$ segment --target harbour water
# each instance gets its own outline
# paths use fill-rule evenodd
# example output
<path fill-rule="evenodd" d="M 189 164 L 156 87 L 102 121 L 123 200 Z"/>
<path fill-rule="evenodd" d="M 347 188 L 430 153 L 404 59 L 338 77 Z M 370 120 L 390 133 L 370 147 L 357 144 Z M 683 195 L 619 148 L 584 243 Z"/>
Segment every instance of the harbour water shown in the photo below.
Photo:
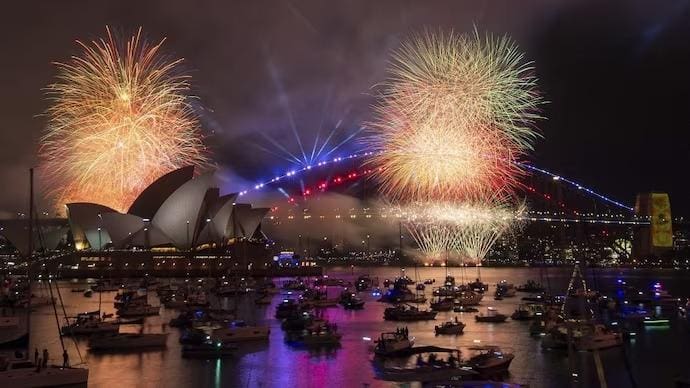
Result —
<path fill-rule="evenodd" d="M 361 292 L 366 304 L 364 310 L 348 311 L 340 307 L 322 309 L 323 316 L 337 325 L 343 336 L 340 348 L 318 351 L 295 348 L 285 342 L 280 323 L 274 316 L 276 305 L 287 296 L 282 294 L 275 295 L 270 305 L 256 306 L 253 296 L 239 297 L 240 318 L 250 323 L 270 324 L 271 332 L 268 342 L 241 345 L 241 351 L 233 358 L 209 361 L 181 358 L 179 341 L 179 330 L 164 325 L 178 313 L 162 307 L 160 316 L 147 317 L 144 332 L 168 333 L 167 349 L 140 353 L 116 354 L 94 354 L 87 351 L 87 341 L 64 339 L 73 364 L 82 359 L 90 368 L 89 386 L 95 387 L 372 387 L 420 386 L 382 381 L 375 378 L 370 347 L 381 332 L 393 331 L 402 324 L 383 320 L 383 311 L 388 305 L 377 302 L 370 292 Z M 466 348 L 477 345 L 497 345 L 516 354 L 506 381 L 537 387 L 569 386 L 572 372 L 578 374 L 579 386 L 598 386 L 592 353 L 577 352 L 573 370 L 565 351 L 545 350 L 540 345 L 541 339 L 529 336 L 528 322 L 508 321 L 502 324 L 476 323 L 471 313 L 440 312 L 435 321 L 405 323 L 417 345 Z M 686 320 L 673 319 L 669 327 L 641 330 L 635 339 L 626 341 L 624 347 L 601 351 L 601 357 L 609 387 L 643 387 L 670 387 L 678 376 L 686 376 L 690 369 L 690 326 Z M 509 316 L 520 302 L 520 296 L 494 301 L 492 292 L 496 283 L 504 279 L 517 285 L 532 279 L 549 285 L 554 293 L 565 293 L 572 268 L 482 268 L 482 280 L 492 286 L 479 309 L 493 306 Z M 603 291 L 612 290 L 619 278 L 632 285 L 646 288 L 658 281 L 676 297 L 690 297 L 690 273 L 671 270 L 649 270 L 587 269 L 586 274 L 588 285 Z M 54 362 L 61 362 L 61 352 L 52 305 L 37 307 L 32 317 L 31 350 L 47 348 Z M 85 281 L 59 281 L 62 298 L 68 315 L 98 309 L 98 294 L 88 298 L 69 290 L 84 287 Z M 400 269 L 392 267 L 360 268 L 328 268 L 328 276 L 353 281 L 358 275 L 366 273 L 382 282 L 400 275 Z M 434 326 L 456 316 L 467 325 L 462 336 L 434 336 Z M 439 286 L 446 275 L 446 268 L 419 268 L 418 279 L 434 278 Z M 450 268 L 457 280 L 473 280 L 476 274 L 475 269 Z M 115 293 L 102 293 L 102 311 L 114 314 L 113 299 Z M 211 301 L 226 307 L 236 302 L 235 297 Z M 121 331 L 138 332 L 139 326 L 121 326 Z M 336 297 L 342 288 L 330 287 L 329 296 Z M 158 305 L 155 292 L 149 292 L 149 303 Z M 41 294 L 45 289 L 37 283 L 34 293 Z M 427 285 L 426 296 L 431 298 L 431 287 Z M 414 269 L 409 268 L 406 273 L 414 278 Z M 284 279 L 273 279 L 278 286 Z"/>

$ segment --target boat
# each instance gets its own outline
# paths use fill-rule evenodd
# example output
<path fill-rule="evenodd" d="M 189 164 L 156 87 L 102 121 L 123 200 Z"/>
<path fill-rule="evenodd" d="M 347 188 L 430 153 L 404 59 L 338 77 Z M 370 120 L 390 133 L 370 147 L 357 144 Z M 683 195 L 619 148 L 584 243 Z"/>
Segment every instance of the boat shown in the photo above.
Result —
<path fill-rule="evenodd" d="M 143 324 L 144 320 L 143 316 L 138 318 L 128 319 L 119 318 L 112 320 L 106 321 L 106 322 L 117 325 L 139 324 Z"/>
<path fill-rule="evenodd" d="M 535 293 L 542 293 L 545 291 L 545 287 L 540 283 L 530 280 L 529 280 L 524 284 L 516 287 L 515 289 L 520 292 Z"/>
<path fill-rule="evenodd" d="M 238 348 L 234 345 L 230 344 L 226 344 L 219 342 L 208 341 L 198 344 L 190 344 L 182 346 L 181 354 L 183 358 L 190 358 L 213 359 L 232 357 L 236 352 Z"/>
<path fill-rule="evenodd" d="M 104 321 L 99 317 L 90 317 L 92 318 L 84 319 L 78 318 L 76 321 L 61 328 L 62 335 L 68 336 L 75 335 L 77 336 L 82 335 L 86 335 L 110 333 L 117 333 L 119 330 L 119 325 L 110 322 Z"/>
<path fill-rule="evenodd" d="M 534 294 L 536 295 L 531 295 L 524 297 L 521 298 L 521 300 L 529 302 L 542 303 L 547 301 L 547 298 L 542 294 Z"/>
<path fill-rule="evenodd" d="M 147 349 L 166 348 L 167 334 L 116 333 L 117 334 L 94 337 L 91 337 L 89 341 L 89 348 L 93 351 L 123 351 Z"/>
<path fill-rule="evenodd" d="M 288 317 L 293 314 L 303 309 L 304 306 L 302 306 L 296 301 L 292 299 L 284 299 L 280 304 L 276 306 L 275 318 L 279 319 L 283 319 Z"/>
<path fill-rule="evenodd" d="M 483 298 L 483 294 L 478 292 L 470 291 L 463 291 L 454 297 L 456 298 L 455 305 L 464 306 L 474 306 L 479 305 Z"/>
<path fill-rule="evenodd" d="M 305 329 L 298 333 L 293 333 L 288 336 L 288 342 L 309 347 L 332 346 L 336 346 L 340 344 L 341 334 L 337 332 L 337 328 L 335 325 L 325 322 L 307 329 Z"/>
<path fill-rule="evenodd" d="M 376 346 L 374 348 L 374 353 L 379 356 L 393 356 L 403 354 L 407 354 L 414 344 L 414 338 L 410 339 L 407 330 L 398 328 L 395 332 L 388 332 L 382 333 L 376 342 Z"/>
<path fill-rule="evenodd" d="M 340 304 L 342 304 L 345 309 L 350 310 L 356 310 L 363 309 L 365 304 L 364 300 L 357 296 L 358 295 L 347 290 L 344 290 L 340 298 Z"/>
<path fill-rule="evenodd" d="M 511 319 L 520 321 L 520 320 L 524 321 L 525 320 L 530 320 L 534 318 L 534 313 L 524 305 L 519 305 L 518 307 L 511 316 Z"/>
<path fill-rule="evenodd" d="M 378 301 L 388 303 L 422 303 L 426 302 L 426 298 L 422 295 L 417 295 L 408 288 L 408 284 L 412 281 L 405 278 L 396 278 L 392 288 L 388 289 L 381 297 Z"/>
<path fill-rule="evenodd" d="M 488 285 L 482 282 L 481 282 L 479 278 L 478 278 L 473 282 L 469 282 L 468 286 L 471 290 L 477 292 L 482 293 L 488 290 Z"/>
<path fill-rule="evenodd" d="M 305 283 L 300 279 L 295 279 L 297 280 L 289 280 L 285 282 L 282 286 L 283 290 L 292 291 L 303 291 L 307 288 Z"/>
<path fill-rule="evenodd" d="M 465 379 L 470 376 L 476 376 L 478 373 L 470 366 L 461 363 L 459 351 L 454 349 L 445 350 L 440 348 L 436 352 L 446 352 L 450 353 L 447 360 L 443 360 L 438 357 L 435 352 L 429 352 L 428 361 L 424 361 L 423 355 L 419 354 L 416 359 L 416 364 L 412 366 L 376 368 L 377 378 L 388 381 L 413 382 L 460 381 Z"/>
<path fill-rule="evenodd" d="M 25 323 L 17 316 L 2 316 L 0 319 L 0 348 L 8 348 L 27 347 L 28 345 L 29 334 Z"/>
<path fill-rule="evenodd" d="M 435 319 L 437 312 L 425 310 L 421 310 L 416 307 L 408 305 L 399 305 L 394 307 L 386 308 L 384 312 L 384 320 L 403 321 L 408 321 L 431 320 Z"/>
<path fill-rule="evenodd" d="M 460 321 L 456 316 L 454 320 L 447 321 L 440 325 L 435 326 L 435 335 L 448 334 L 455 335 L 462 334 L 464 329 L 466 325 Z"/>
<path fill-rule="evenodd" d="M 83 296 L 86 297 L 90 297 L 92 296 L 94 291 L 90 288 L 86 289 L 83 293 Z"/>
<path fill-rule="evenodd" d="M 577 350 L 584 350 L 589 351 L 621 346 L 623 342 L 621 334 L 610 330 L 603 325 L 599 324 L 596 324 L 591 327 L 589 331 L 578 338 L 575 338 L 573 342 Z"/>
<path fill-rule="evenodd" d="M 374 281 L 368 276 L 370 275 L 362 275 L 360 276 L 359 276 L 355 283 L 355 287 L 357 291 L 365 291 L 373 288 L 374 286 Z"/>
<path fill-rule="evenodd" d="M 0 386 L 4 387 L 19 388 L 52 387 L 87 386 L 89 370 L 85 368 L 49 366 L 44 368 L 39 368 L 32 362 L 26 359 L 18 360 L 9 360 L 0 358 Z"/>
<path fill-rule="evenodd" d="M 469 306 L 461 305 L 456 305 L 453 309 L 454 312 L 463 313 L 472 313 L 480 311 L 477 308 Z"/>
<path fill-rule="evenodd" d="M 160 306 L 152 306 L 147 304 L 143 305 L 136 304 L 126 306 L 118 310 L 117 313 L 120 317 L 133 317 L 146 316 L 159 315 L 160 310 Z"/>
<path fill-rule="evenodd" d="M 211 340 L 211 336 L 203 330 L 194 328 L 188 328 L 183 330 L 179 338 L 179 343 L 184 345 L 189 344 L 194 344 L 198 345 Z"/>
<path fill-rule="evenodd" d="M 432 302 L 430 305 L 431 309 L 435 311 L 451 311 L 454 306 L 454 298 L 448 297 L 443 299 L 439 298 L 436 302 Z"/>
<path fill-rule="evenodd" d="M 4 321 L 10 330 L 17 326 L 20 333 L 26 332 L 26 343 L 19 344 L 24 350 L 15 350 L 14 359 L 0 356 L 0 387 L 24 388 L 35 387 L 78 386 L 86 386 L 88 382 L 89 369 L 85 368 L 75 368 L 65 365 L 61 367 L 50 365 L 42 367 L 41 362 L 37 365 L 30 361 L 28 351 L 29 334 L 31 330 L 30 326 L 31 306 L 31 296 L 26 309 L 27 317 L 26 327 L 19 322 L 11 319 Z M 33 169 L 30 169 L 30 204 L 28 214 L 32 215 L 29 219 L 28 236 L 34 236 L 33 226 L 39 220 L 33 220 L 34 211 L 33 190 Z M 33 239 L 29 238 L 26 260 L 28 264 L 26 276 L 27 280 L 27 292 L 31 293 L 31 276 L 30 272 L 34 249 L 33 244 Z M 54 298 L 50 298 L 53 308 L 57 311 Z M 5 279 L 0 279 L 0 284 L 5 284 Z M 47 287 L 53 287 L 49 281 Z M 61 341 L 62 346 L 65 351 L 63 342 Z M 46 360 L 42 361 L 47 364 Z"/>
<path fill-rule="evenodd" d="M 423 284 L 430 285 L 434 283 L 435 283 L 435 279 L 425 279 L 423 283 Z"/>
<path fill-rule="evenodd" d="M 473 347 L 470 347 L 469 350 L 478 353 L 467 360 L 467 364 L 473 368 L 483 378 L 491 378 L 504 375 L 508 372 L 509 367 L 514 358 L 514 354 L 503 352 L 498 346 L 477 346 Z"/>
<path fill-rule="evenodd" d="M 228 343 L 251 341 L 257 341 L 268 340 L 270 329 L 268 326 L 242 326 L 230 325 L 226 327 L 214 330 L 211 335 L 211 339 L 213 342 Z"/>
<path fill-rule="evenodd" d="M 417 291 L 424 291 L 425 289 L 425 284 L 421 283 L 418 283 L 415 288 L 416 288 Z"/>
<path fill-rule="evenodd" d="M 662 317 L 658 316 L 645 316 L 642 321 L 645 327 L 656 327 L 660 326 L 664 327 L 669 325 L 671 321 L 667 318 Z"/>
<path fill-rule="evenodd" d="M 495 295 L 497 297 L 512 297 L 516 295 L 516 290 L 513 284 L 509 283 L 505 280 L 501 280 L 496 286 L 496 290 Z"/>
<path fill-rule="evenodd" d="M 345 286 L 345 281 L 341 279 L 334 278 L 330 278 L 328 275 L 324 275 L 320 278 L 316 279 L 313 283 L 314 286 L 319 287 L 329 287 L 327 286 L 336 287 L 340 287 Z"/>
<path fill-rule="evenodd" d="M 475 316 L 475 321 L 479 322 L 502 323 L 506 321 L 508 317 L 507 315 L 499 313 L 496 309 L 492 307 L 488 307 L 486 315 L 481 313 Z"/>

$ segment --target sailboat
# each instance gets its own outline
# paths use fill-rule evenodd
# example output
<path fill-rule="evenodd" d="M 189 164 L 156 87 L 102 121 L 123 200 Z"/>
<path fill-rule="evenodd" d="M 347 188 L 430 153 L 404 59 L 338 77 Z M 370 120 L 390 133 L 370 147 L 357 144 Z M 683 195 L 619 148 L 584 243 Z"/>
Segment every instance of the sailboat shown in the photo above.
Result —
<path fill-rule="evenodd" d="M 20 351 L 15 352 L 14 358 L 0 357 L 0 386 L 17 388 L 71 386 L 87 385 L 89 369 L 81 368 L 49 365 L 45 368 L 33 363 L 29 358 L 28 347 L 24 352 Z M 29 218 L 29 240 L 27 254 L 27 276 L 29 283 L 29 295 L 31 288 L 31 276 L 30 271 L 33 252 L 33 218 L 34 214 L 33 191 L 33 169 L 30 169 L 30 195 Z M 27 329 L 30 334 L 31 298 L 27 307 Z"/>

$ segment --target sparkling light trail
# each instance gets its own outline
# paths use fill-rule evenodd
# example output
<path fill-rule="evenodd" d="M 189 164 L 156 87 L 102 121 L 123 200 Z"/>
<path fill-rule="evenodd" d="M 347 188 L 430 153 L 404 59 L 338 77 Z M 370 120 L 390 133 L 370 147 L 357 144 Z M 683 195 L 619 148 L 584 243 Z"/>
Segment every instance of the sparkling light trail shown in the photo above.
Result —
<path fill-rule="evenodd" d="M 120 41 L 107 29 L 107 37 L 90 43 L 78 42 L 82 50 L 81 56 L 73 56 L 69 62 L 56 64 L 59 72 L 56 82 L 47 87 L 53 105 L 46 111 L 49 119 L 47 130 L 41 140 L 41 174 L 53 191 L 48 194 L 55 199 L 58 212 L 64 211 L 64 204 L 72 202 L 95 202 L 124 212 L 139 193 L 156 179 L 169 171 L 188 165 L 206 166 L 208 162 L 197 117 L 190 103 L 189 90 L 189 78 L 178 71 L 182 60 L 170 60 L 160 53 L 164 40 L 151 45 L 142 38 L 141 31 L 125 41 Z"/>
<path fill-rule="evenodd" d="M 494 193 L 510 194 L 517 185 L 522 168 L 515 162 L 532 149 L 532 142 L 539 136 L 534 127 L 542 100 L 536 89 L 536 79 L 529 64 L 523 63 L 523 56 L 508 38 L 480 37 L 476 31 L 474 35 L 459 35 L 452 33 L 426 33 L 408 40 L 393 55 L 388 78 L 382 87 L 373 122 L 368 125 L 369 135 L 364 139 L 369 149 L 375 152 L 370 162 L 381 169 L 376 175 L 382 193 L 391 201 L 452 200 L 470 200 Z"/>

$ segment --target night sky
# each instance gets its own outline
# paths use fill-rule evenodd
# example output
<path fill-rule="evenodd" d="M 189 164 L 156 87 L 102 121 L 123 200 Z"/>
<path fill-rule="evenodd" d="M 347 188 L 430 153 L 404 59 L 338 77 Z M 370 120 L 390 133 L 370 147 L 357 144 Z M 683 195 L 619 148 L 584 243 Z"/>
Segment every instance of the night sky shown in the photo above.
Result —
<path fill-rule="evenodd" d="M 549 103 L 544 108 L 545 121 L 539 124 L 545 138 L 537 143 L 533 163 L 578 181 L 631 205 L 637 192 L 653 190 L 669 192 L 675 214 L 690 214 L 690 133 L 690 2 L 686 1 L 445 1 L 184 1 L 100 1 L 12 2 L 4 5 L 0 22 L 0 177 L 3 187 L 0 210 L 15 211 L 26 207 L 26 170 L 37 162 L 38 140 L 47 120 L 40 115 L 48 106 L 42 89 L 51 82 L 57 70 L 51 63 L 79 53 L 74 39 L 90 40 L 104 35 L 106 25 L 127 35 L 141 26 L 152 41 L 167 37 L 165 52 L 184 59 L 197 96 L 207 143 L 230 186 L 239 189 L 247 181 L 269 177 L 290 167 L 287 162 L 261 149 L 278 150 L 265 140 L 268 136 L 296 153 L 299 149 L 291 129 L 291 121 L 305 142 L 312 142 L 318 128 L 340 127 L 334 138 L 342 138 L 354 132 L 371 116 L 372 86 L 384 79 L 387 56 L 407 35 L 425 28 L 444 28 L 469 33 L 475 24 L 479 31 L 512 36 L 536 67 L 541 89 Z M 343 148 L 342 152 L 358 148 L 355 142 Z"/>

